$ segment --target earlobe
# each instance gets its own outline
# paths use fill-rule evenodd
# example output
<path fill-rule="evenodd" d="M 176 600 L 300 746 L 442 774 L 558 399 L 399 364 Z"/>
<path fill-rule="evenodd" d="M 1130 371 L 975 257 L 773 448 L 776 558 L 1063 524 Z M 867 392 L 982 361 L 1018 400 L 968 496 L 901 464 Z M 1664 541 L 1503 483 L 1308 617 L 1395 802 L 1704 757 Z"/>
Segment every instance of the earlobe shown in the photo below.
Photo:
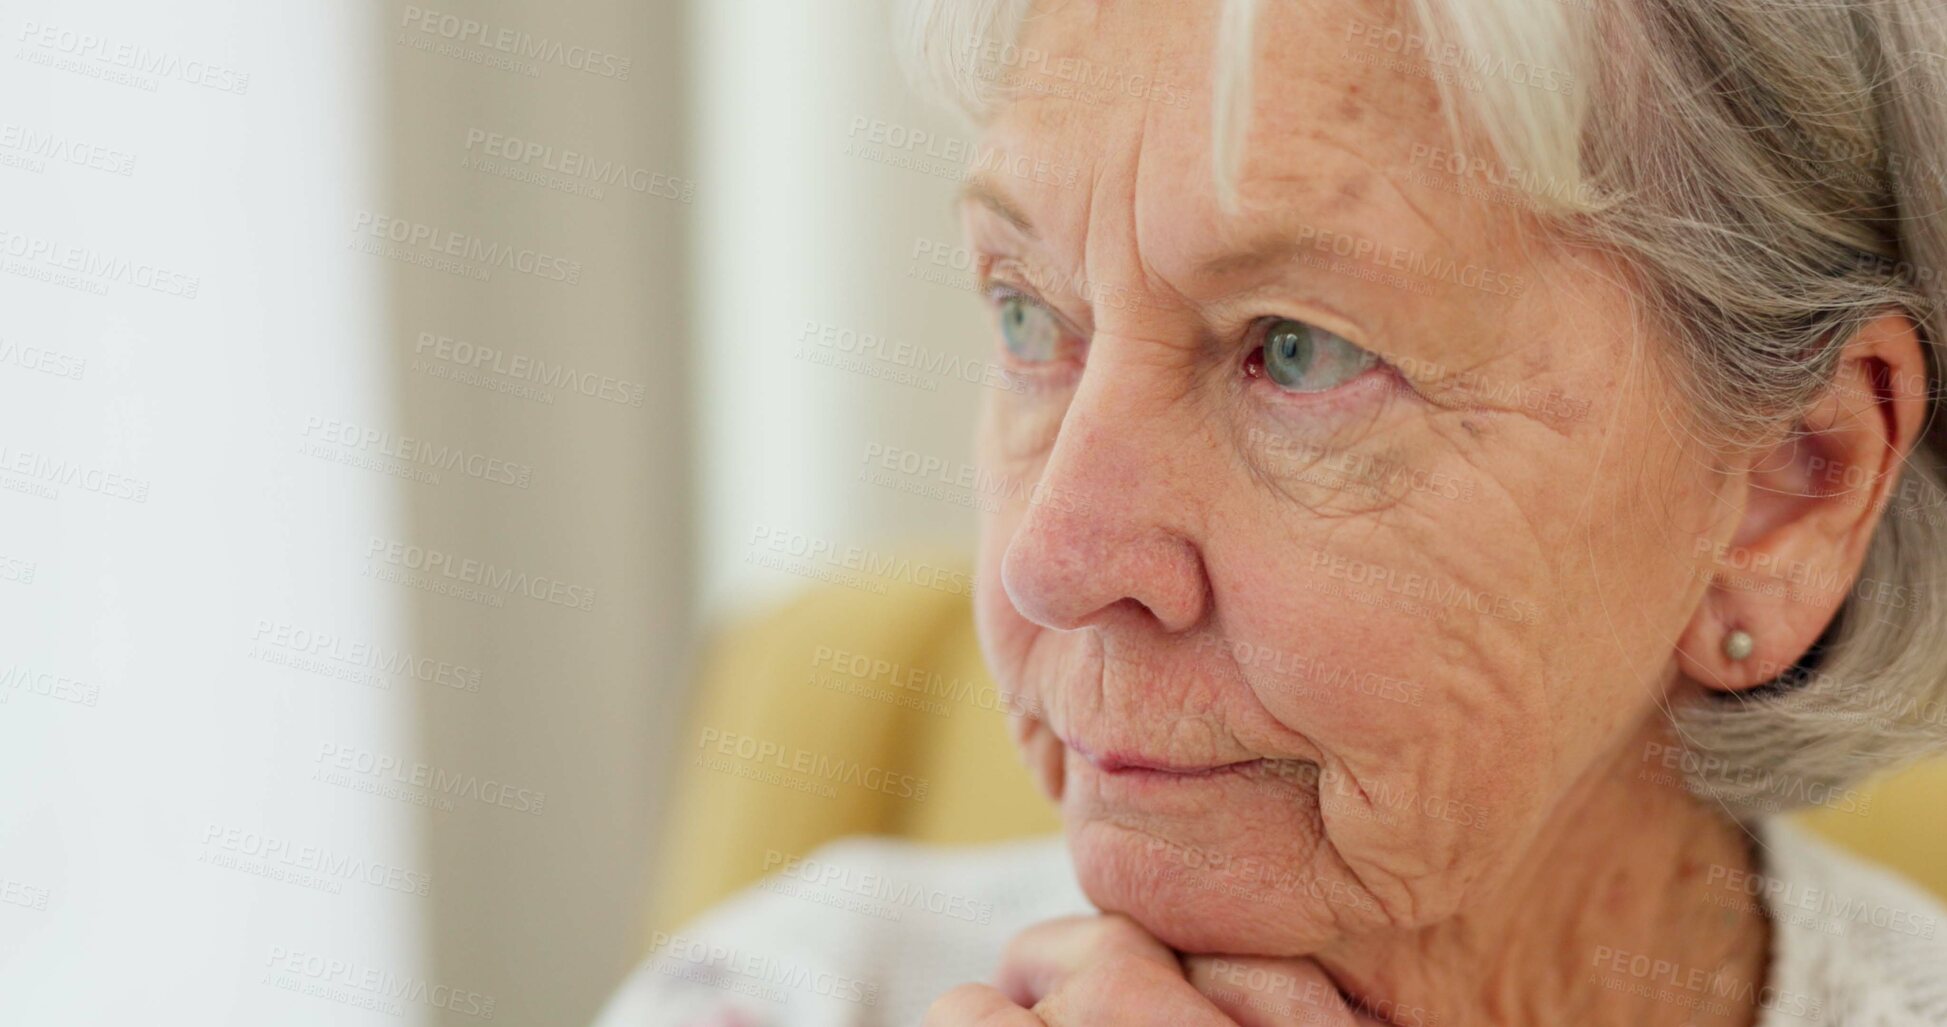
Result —
<path fill-rule="evenodd" d="M 1867 549 L 1926 413 L 1926 363 L 1917 330 L 1907 316 L 1891 313 L 1866 324 L 1847 342 L 1832 385 L 1788 434 L 1769 445 L 1741 451 L 1724 480 L 1740 511 L 1720 538 L 1699 537 L 1694 552 L 1696 574 L 1708 582 L 1704 594 L 1676 646 L 1682 675 L 1711 690 L 1740 691 L 1770 682 L 1795 665 L 1824 633 L 1855 588 Z"/>
<path fill-rule="evenodd" d="M 1726 634 L 1723 648 L 1725 657 L 1734 662 L 1743 662 L 1752 656 L 1755 646 L 1754 640 L 1750 634 L 1742 629 L 1734 629 Z"/>
<path fill-rule="evenodd" d="M 1740 616 L 1736 599 L 1724 593 L 1734 588 L 1714 582 L 1677 646 L 1677 658 L 1684 675 L 1709 690 L 1728 692 L 1744 691 L 1765 684 L 1787 671 L 1803 652 L 1794 649 L 1782 631 L 1767 639 L 1764 625 L 1734 618 Z M 1786 630 L 1795 635 L 1798 629 L 1795 624 Z M 1814 630 L 1814 638 L 1823 627 Z"/>

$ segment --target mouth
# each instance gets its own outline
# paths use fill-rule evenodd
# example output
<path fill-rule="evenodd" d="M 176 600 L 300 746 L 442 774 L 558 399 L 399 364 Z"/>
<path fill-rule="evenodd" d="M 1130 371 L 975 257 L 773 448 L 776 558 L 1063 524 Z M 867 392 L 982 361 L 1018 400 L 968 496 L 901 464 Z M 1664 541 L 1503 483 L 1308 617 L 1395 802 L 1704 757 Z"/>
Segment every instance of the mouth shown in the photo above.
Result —
<path fill-rule="evenodd" d="M 1064 745 L 1097 771 L 1110 776 L 1197 779 L 1227 774 L 1244 773 L 1260 769 L 1272 761 L 1262 758 L 1215 763 L 1186 763 L 1143 754 L 1115 751 L 1098 752 L 1064 739 Z"/>

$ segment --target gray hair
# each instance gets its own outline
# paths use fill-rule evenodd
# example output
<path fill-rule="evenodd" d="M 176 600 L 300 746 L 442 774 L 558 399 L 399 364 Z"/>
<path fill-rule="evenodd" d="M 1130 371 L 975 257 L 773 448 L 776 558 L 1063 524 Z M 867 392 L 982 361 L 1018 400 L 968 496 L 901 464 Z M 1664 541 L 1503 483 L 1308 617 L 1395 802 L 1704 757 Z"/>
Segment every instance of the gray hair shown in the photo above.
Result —
<path fill-rule="evenodd" d="M 1947 298 L 1947 16 L 1924 0 L 1637 0 L 1593 6 L 1590 0 L 1405 0 L 1428 46 L 1574 71 L 1574 89 L 1538 89 L 1507 75 L 1481 76 L 1465 94 L 1438 78 L 1455 138 L 1471 135 L 1544 187 L 1529 198 L 1550 229 L 1617 255 L 1643 289 L 1639 300 L 1674 343 L 1663 357 L 1698 426 L 1737 440 L 1788 430 L 1832 385 L 1843 343 L 1861 326 L 1892 309 L 1910 315 L 1926 344 L 1930 397 L 1939 371 Z M 1837 805 L 1867 775 L 1941 750 L 1947 725 L 1947 603 L 1934 587 L 1947 569 L 1947 430 L 1928 407 L 1928 425 L 1876 530 L 1858 577 L 1810 658 L 1782 671 L 1780 683 L 1675 709 L 1689 787 L 1746 819 L 1803 805 Z M 902 53 L 913 73 L 977 119 L 1010 93 L 982 41 L 1012 41 L 1035 0 L 905 0 Z M 1253 28 L 1261 0 L 1221 0 L 1214 85 L 1212 166 L 1222 203 L 1233 210 L 1248 121 Z M 1900 603 L 1861 599 L 1861 582 Z"/>

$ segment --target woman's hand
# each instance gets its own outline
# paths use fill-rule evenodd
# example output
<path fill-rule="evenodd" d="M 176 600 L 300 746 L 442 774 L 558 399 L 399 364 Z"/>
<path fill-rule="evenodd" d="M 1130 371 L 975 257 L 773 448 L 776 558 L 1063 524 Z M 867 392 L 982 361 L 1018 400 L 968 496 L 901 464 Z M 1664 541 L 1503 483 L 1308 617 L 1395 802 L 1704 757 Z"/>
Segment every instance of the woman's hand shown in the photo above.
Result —
<path fill-rule="evenodd" d="M 1127 917 L 1112 914 L 1059 919 L 1029 928 L 1009 943 L 994 987 L 967 983 L 944 994 L 928 1009 L 924 1027 L 1093 1027 L 1112 1024 L 1133 1027 L 1353 1027 L 1370 1021 L 1356 1017 L 1322 971 L 1308 960 L 1233 959 L 1226 957 L 1191 957 L 1186 962 Z"/>

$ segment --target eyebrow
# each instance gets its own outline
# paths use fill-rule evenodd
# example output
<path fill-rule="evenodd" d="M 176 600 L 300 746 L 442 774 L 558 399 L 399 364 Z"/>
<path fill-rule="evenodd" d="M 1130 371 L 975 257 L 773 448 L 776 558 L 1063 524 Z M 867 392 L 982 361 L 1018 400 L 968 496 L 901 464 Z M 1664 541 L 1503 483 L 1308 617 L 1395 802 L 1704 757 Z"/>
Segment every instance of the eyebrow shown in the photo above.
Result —
<path fill-rule="evenodd" d="M 1196 273 L 1204 278 L 1223 278 L 1259 270 L 1264 267 L 1285 262 L 1305 248 L 1305 244 L 1297 239 L 1282 235 L 1260 236 L 1241 249 L 1214 257 L 1200 264 Z"/>
<path fill-rule="evenodd" d="M 984 172 L 971 177 L 960 191 L 957 200 L 959 204 L 973 203 L 985 207 L 1028 237 L 1038 239 L 1038 235 L 1026 214 Z"/>

